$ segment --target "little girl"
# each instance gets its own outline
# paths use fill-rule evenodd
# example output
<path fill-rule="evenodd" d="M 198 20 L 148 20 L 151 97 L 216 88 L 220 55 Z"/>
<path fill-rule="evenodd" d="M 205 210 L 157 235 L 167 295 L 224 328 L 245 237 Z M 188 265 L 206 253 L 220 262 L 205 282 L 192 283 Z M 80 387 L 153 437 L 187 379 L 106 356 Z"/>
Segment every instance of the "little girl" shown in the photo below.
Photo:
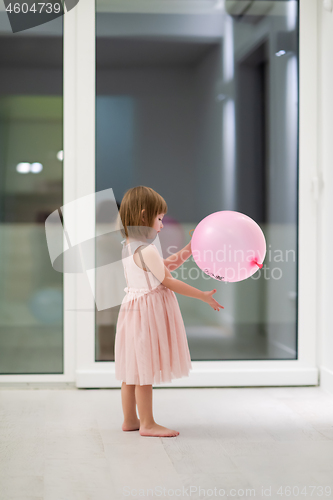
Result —
<path fill-rule="evenodd" d="M 185 329 L 177 298 L 174 292 L 206 302 L 216 311 L 223 307 L 212 296 L 217 289 L 204 292 L 172 277 L 170 272 L 182 265 L 191 255 L 191 242 L 175 254 L 163 259 L 155 245 L 147 241 L 163 229 L 162 220 L 168 209 L 165 200 L 153 189 L 143 186 L 138 186 L 128 190 L 122 200 L 119 213 L 123 227 L 122 234 L 127 237 L 123 242 L 122 258 L 127 286 L 125 290 L 126 294 L 121 305 L 117 322 L 115 344 L 115 377 L 122 381 L 121 392 L 124 421 L 122 427 L 123 431 L 139 430 L 141 436 L 155 436 L 166 437 L 177 436 L 179 432 L 157 424 L 153 418 L 152 403 L 152 385 L 189 375 L 189 371 L 192 367 Z M 137 404 L 140 420 L 135 412 Z"/>

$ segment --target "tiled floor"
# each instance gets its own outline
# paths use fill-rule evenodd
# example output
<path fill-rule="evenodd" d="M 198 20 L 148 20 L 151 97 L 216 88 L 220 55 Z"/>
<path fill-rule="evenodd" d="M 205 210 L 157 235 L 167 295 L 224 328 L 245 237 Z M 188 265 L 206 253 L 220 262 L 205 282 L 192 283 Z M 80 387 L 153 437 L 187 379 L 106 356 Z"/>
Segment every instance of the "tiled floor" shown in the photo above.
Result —
<path fill-rule="evenodd" d="M 333 396 L 316 387 L 262 388 L 167 389 L 155 388 L 154 393 L 155 421 L 180 431 L 180 436 L 173 438 L 141 437 L 138 432 L 126 432 L 121 431 L 122 416 L 120 390 L 35 389 L 7 388 L 1 387 L 0 395 L 0 500 L 116 500 L 126 498 L 232 498 L 261 498 L 282 499 L 287 498 L 312 499 L 333 497 Z"/>

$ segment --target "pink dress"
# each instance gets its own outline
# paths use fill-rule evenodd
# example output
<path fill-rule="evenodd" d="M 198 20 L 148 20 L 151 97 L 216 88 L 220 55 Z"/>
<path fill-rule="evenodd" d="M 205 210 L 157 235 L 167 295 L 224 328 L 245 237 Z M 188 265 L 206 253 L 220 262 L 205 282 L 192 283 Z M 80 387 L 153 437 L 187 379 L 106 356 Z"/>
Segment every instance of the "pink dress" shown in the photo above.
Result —
<path fill-rule="evenodd" d="M 121 304 L 116 328 L 115 347 L 115 378 L 128 384 L 143 385 L 152 385 L 170 381 L 174 378 L 189 376 L 189 372 L 192 367 L 190 355 L 184 323 L 175 293 L 170 289 L 166 287 L 149 271 L 145 271 L 136 264 L 133 258 L 134 251 L 144 243 L 137 240 L 126 245 L 126 240 L 123 240 L 122 258 L 127 286 L 124 290 L 126 294 Z"/>

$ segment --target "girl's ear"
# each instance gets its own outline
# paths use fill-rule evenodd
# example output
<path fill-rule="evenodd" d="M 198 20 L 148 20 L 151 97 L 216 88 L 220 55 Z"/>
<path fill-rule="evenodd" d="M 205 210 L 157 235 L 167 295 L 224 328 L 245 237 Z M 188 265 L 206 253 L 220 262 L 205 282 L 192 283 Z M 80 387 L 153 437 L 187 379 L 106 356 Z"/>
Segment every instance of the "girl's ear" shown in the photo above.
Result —
<path fill-rule="evenodd" d="M 145 222 L 144 214 L 142 213 L 146 210 L 144 208 L 141 212 L 141 217 L 143 222 Z"/>

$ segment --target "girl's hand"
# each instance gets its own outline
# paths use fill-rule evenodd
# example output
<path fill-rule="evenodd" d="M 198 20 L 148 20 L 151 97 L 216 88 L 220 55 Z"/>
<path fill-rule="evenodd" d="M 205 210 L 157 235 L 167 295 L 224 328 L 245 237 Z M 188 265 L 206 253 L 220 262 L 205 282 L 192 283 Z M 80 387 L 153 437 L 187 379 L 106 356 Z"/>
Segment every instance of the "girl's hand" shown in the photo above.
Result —
<path fill-rule="evenodd" d="M 190 241 L 186 247 L 187 249 L 190 253 L 192 255 L 191 243 L 191 239 Z M 192 240 L 192 234 L 193 236 L 194 229 L 191 229 L 189 232 L 189 234 L 191 237 Z"/>
<path fill-rule="evenodd" d="M 220 308 L 224 308 L 223 309 L 225 308 L 215 300 L 212 296 L 217 290 L 215 289 L 211 291 L 204 291 L 202 300 L 207 303 L 215 310 L 219 311 Z"/>

